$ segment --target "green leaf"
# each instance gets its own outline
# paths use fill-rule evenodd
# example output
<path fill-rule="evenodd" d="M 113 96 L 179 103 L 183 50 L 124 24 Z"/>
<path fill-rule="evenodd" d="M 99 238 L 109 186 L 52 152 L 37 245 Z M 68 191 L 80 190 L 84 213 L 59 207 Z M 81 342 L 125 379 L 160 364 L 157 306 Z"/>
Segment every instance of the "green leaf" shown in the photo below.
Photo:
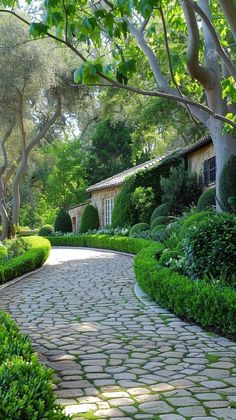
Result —
<path fill-rule="evenodd" d="M 78 84 L 82 83 L 83 79 L 84 69 L 83 70 L 83 65 L 82 65 L 77 69 L 75 70 L 74 75 L 74 81 L 77 85 Z"/>
<path fill-rule="evenodd" d="M 35 38 L 46 35 L 49 28 L 48 27 L 48 26 L 42 23 L 38 23 L 34 22 L 30 24 L 29 31 L 30 35 L 32 35 L 34 39 Z"/>

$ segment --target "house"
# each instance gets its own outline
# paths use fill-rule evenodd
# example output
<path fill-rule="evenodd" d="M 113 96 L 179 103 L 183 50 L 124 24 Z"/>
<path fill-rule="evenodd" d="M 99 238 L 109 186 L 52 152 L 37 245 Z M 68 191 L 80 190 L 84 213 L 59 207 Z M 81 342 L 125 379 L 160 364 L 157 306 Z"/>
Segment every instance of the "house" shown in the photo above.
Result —
<path fill-rule="evenodd" d="M 140 164 L 90 186 L 87 190 L 90 194 L 90 200 L 73 207 L 68 211 L 72 219 L 73 230 L 78 230 L 80 225 L 81 215 L 86 205 L 90 203 L 97 207 L 99 215 L 100 225 L 102 227 L 111 224 L 111 217 L 115 199 L 121 188 L 126 178 L 142 170 L 147 170 L 155 166 L 160 165 L 165 156 L 160 156 L 141 164 Z M 178 150 L 178 155 L 184 158 L 186 165 L 191 171 L 195 172 L 200 176 L 202 176 L 205 187 L 212 186 L 215 182 L 216 172 L 215 153 L 213 144 L 211 138 L 208 136 L 199 140 L 195 143 Z"/>

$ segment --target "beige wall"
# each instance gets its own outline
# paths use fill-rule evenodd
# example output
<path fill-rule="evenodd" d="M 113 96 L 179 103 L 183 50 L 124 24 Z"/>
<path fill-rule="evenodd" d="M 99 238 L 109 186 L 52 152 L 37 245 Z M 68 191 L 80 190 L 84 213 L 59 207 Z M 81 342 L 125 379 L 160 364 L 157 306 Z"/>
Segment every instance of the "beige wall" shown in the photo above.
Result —
<path fill-rule="evenodd" d="M 69 214 L 72 220 L 73 231 L 79 230 L 81 218 L 83 211 L 86 205 L 89 204 L 89 200 L 88 202 L 82 204 L 69 210 Z M 74 217 L 76 222 L 74 225 L 73 221 L 73 219 Z"/>
<path fill-rule="evenodd" d="M 209 144 L 193 152 L 188 155 L 188 167 L 191 171 L 195 172 L 199 175 L 203 176 L 204 162 L 206 160 L 211 158 L 215 156 L 215 150 L 213 144 Z"/>
<path fill-rule="evenodd" d="M 86 205 L 90 203 L 95 206 L 98 210 L 99 217 L 100 227 L 104 227 L 104 199 L 109 198 L 115 198 L 120 190 L 121 186 L 117 187 L 113 187 L 99 190 L 91 192 L 91 197 L 90 201 L 89 201 L 71 209 L 69 211 L 70 216 L 73 223 L 73 218 L 76 218 L 76 222 L 73 226 L 73 230 L 79 230 L 81 218 L 84 209 Z"/>
<path fill-rule="evenodd" d="M 122 186 L 115 186 L 117 187 L 113 187 L 99 190 L 91 192 L 91 198 L 92 204 L 96 206 L 98 210 L 99 215 L 100 227 L 104 227 L 104 199 L 109 198 L 115 198 L 120 190 Z"/>

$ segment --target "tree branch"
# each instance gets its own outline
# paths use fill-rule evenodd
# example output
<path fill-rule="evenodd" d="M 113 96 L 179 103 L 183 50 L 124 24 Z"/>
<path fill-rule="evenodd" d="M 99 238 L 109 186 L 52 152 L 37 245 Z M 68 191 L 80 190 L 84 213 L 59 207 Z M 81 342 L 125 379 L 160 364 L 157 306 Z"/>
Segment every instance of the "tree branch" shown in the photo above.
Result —
<path fill-rule="evenodd" d="M 194 79 L 195 79 L 203 86 L 205 90 L 212 90 L 215 86 L 215 80 L 214 73 L 210 70 L 204 67 L 199 64 L 199 48 L 200 42 L 199 31 L 197 23 L 195 14 L 193 10 L 190 6 L 185 0 L 180 0 L 180 4 L 183 10 L 188 30 L 189 38 L 188 46 L 187 51 L 187 67 L 189 75 Z"/>
<path fill-rule="evenodd" d="M 180 96 L 183 97 L 181 90 L 178 85 L 176 81 L 173 69 L 172 64 L 169 46 L 168 40 L 167 29 L 165 18 L 162 7 L 159 8 L 163 27 L 165 44 L 167 55 L 168 62 L 169 68 L 170 73 L 172 81 L 176 88 Z M 187 113 L 188 112 L 190 117 L 195 124 L 198 124 L 198 122 L 191 112 L 191 111 L 190 107 L 186 104 Z"/>
<path fill-rule="evenodd" d="M 26 148 L 26 153 L 27 151 L 28 155 L 33 148 L 35 146 L 41 141 L 47 132 L 48 130 L 55 122 L 60 115 L 61 113 L 61 99 L 59 95 L 57 93 L 56 98 L 57 105 L 55 113 L 52 116 L 43 127 L 39 133 L 33 138 Z"/>
<path fill-rule="evenodd" d="M 219 2 L 226 18 L 227 22 L 228 22 L 232 32 L 233 36 L 236 42 L 236 4 L 234 0 L 219 0 Z"/>
<path fill-rule="evenodd" d="M 200 7 L 192 0 L 182 0 L 186 3 L 201 17 L 208 29 L 209 33 L 210 33 L 215 45 L 217 53 L 224 63 L 230 73 L 236 82 L 236 69 L 234 65 L 230 59 L 228 55 L 222 47 L 218 38 L 218 36 L 214 27 L 212 23 L 208 17 Z"/>
<path fill-rule="evenodd" d="M 236 123 L 222 115 L 216 113 L 208 107 L 187 98 L 182 98 L 173 94 L 155 91 L 149 91 L 136 88 L 131 86 L 125 85 L 105 75 L 101 72 L 96 73 L 103 79 L 108 82 L 107 86 L 111 87 L 124 89 L 146 96 L 153 96 L 168 99 L 173 101 L 190 105 L 197 110 L 204 111 L 204 114 L 202 114 L 202 118 L 208 114 L 216 119 L 227 123 L 236 129 Z M 86 59 L 73 45 L 66 41 L 55 36 L 49 32 L 47 32 L 47 36 L 63 44 L 73 51 L 83 62 L 87 61 Z M 6 13 L 11 14 L 15 17 L 19 19 L 27 25 L 30 26 L 30 23 L 25 19 L 16 13 L 9 10 L 0 9 L 0 13 Z"/>

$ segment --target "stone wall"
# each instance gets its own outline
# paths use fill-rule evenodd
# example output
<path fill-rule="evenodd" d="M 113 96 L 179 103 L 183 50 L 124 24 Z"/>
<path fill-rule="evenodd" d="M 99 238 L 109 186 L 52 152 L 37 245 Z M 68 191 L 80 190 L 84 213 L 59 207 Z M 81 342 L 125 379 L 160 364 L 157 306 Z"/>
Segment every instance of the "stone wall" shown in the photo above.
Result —
<path fill-rule="evenodd" d="M 119 192 L 121 188 L 121 186 L 115 186 L 117 187 L 112 187 L 95 191 L 91 192 L 91 201 L 93 205 L 97 207 L 99 215 L 100 227 L 104 227 L 104 199 L 109 198 L 115 198 Z"/>
<path fill-rule="evenodd" d="M 86 202 L 74 207 L 69 210 L 69 214 L 72 220 L 73 231 L 79 230 L 80 226 L 81 218 L 83 211 L 86 206 L 86 205 L 91 203 L 91 200 L 90 200 Z"/>
<path fill-rule="evenodd" d="M 193 152 L 188 155 L 188 166 L 189 170 L 190 170 L 197 173 L 198 175 L 203 176 L 204 165 L 204 161 L 209 159 L 215 156 L 215 150 L 213 144 L 211 143 Z"/>

